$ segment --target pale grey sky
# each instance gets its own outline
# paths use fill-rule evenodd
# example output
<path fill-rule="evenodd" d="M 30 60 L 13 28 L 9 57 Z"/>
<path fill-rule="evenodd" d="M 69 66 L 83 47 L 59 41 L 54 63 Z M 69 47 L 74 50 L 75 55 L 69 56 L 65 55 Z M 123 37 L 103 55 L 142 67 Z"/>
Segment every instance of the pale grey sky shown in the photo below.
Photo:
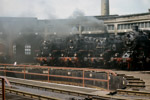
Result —
<path fill-rule="evenodd" d="M 101 13 L 101 0 L 0 0 L 0 16 L 4 17 L 38 17 L 39 19 L 43 19 L 62 18 L 67 18 L 73 15 L 73 13 L 75 14 L 79 12 L 81 14 L 83 14 L 87 16 L 93 16 L 100 15 Z M 125 15 L 126 14 L 140 13 L 147 12 L 150 7 L 150 0 L 110 0 L 110 13 L 113 14 Z"/>

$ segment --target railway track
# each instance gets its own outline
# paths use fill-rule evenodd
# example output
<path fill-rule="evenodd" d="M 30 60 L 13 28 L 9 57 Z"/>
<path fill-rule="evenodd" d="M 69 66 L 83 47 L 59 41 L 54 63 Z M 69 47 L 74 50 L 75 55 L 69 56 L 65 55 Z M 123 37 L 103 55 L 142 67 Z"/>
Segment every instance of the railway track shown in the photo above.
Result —
<path fill-rule="evenodd" d="M 12 93 L 16 95 L 19 95 L 27 97 L 34 99 L 43 100 L 64 100 L 56 97 L 52 97 L 43 95 L 41 95 L 34 93 L 24 91 L 18 90 L 18 87 L 22 87 L 34 89 L 45 91 L 50 92 L 52 92 L 64 95 L 73 96 L 74 96 L 74 97 L 67 99 L 70 100 L 108 100 L 112 97 L 108 96 L 99 96 L 94 94 L 74 91 L 70 90 L 60 89 L 44 86 L 41 86 L 34 84 L 19 82 L 14 81 L 10 81 L 10 82 L 12 86 L 12 88 L 7 87 L 6 89 L 6 93 Z M 116 98 L 115 98 L 112 100 L 121 100 Z M 78 97 L 82 99 L 75 98 Z"/>
<path fill-rule="evenodd" d="M 9 88 L 5 88 L 5 92 L 7 93 L 11 93 L 16 95 L 23 96 L 34 99 L 35 100 L 35 99 L 42 100 L 60 100 L 58 98 L 50 97 L 51 96 L 38 95 L 33 93 L 22 91 L 17 90 L 15 89 Z"/>
<path fill-rule="evenodd" d="M 89 98 L 93 96 L 94 95 L 86 93 L 71 91 L 67 90 L 63 89 L 65 90 L 61 89 L 58 89 L 50 87 L 44 86 L 34 85 L 36 84 L 32 85 L 34 84 L 29 84 L 18 82 L 16 82 L 10 81 L 11 84 L 17 86 L 21 86 L 25 87 L 30 88 L 41 90 L 52 92 L 54 92 L 64 94 L 72 95 L 76 96 L 80 96 L 84 97 Z"/>
<path fill-rule="evenodd" d="M 150 97 L 150 92 L 146 91 L 142 91 L 134 90 L 126 90 L 118 89 L 117 92 L 118 94 L 123 95 L 137 96 L 143 96 Z"/>
<path fill-rule="evenodd" d="M 80 100 L 126 100 L 126 97 L 141 97 L 141 98 L 145 97 L 147 98 L 143 100 L 146 100 L 148 97 L 148 100 L 150 99 L 150 91 L 145 91 L 145 82 L 139 78 L 135 78 L 134 76 L 128 76 L 124 74 L 118 74 L 118 76 L 120 76 L 124 77 L 127 81 L 126 89 L 117 89 L 115 92 L 118 94 L 113 94 L 113 96 L 111 95 L 107 95 L 103 96 L 91 93 L 92 92 L 87 93 L 79 91 L 75 91 L 67 89 L 64 88 L 64 89 L 52 87 L 49 87 L 45 85 L 37 84 L 28 82 L 24 82 L 23 83 L 24 79 L 19 79 L 23 81 L 19 81 L 15 80 L 17 78 L 12 79 L 12 80 L 8 78 L 12 86 L 12 88 L 6 88 L 6 92 L 8 93 L 12 93 L 16 95 L 19 95 L 27 97 L 34 99 L 43 100 L 66 100 L 68 99 L 61 99 L 56 97 L 50 96 L 48 94 L 48 96 L 31 92 L 32 91 L 25 91 L 19 90 L 18 86 L 19 87 L 23 87 L 27 89 L 33 89 L 45 91 L 53 93 L 61 94 L 62 96 L 65 95 L 72 97 L 69 99 L 68 100 L 79 100 L 77 99 L 79 96 Z"/>
<path fill-rule="evenodd" d="M 17 95 L 20 95 L 35 99 L 42 100 L 64 100 L 59 98 L 42 95 L 39 95 L 34 93 L 22 91 L 17 90 L 17 89 L 18 85 L 20 88 L 20 86 L 22 87 L 35 89 L 44 91 L 58 93 L 63 95 L 74 96 L 76 96 L 73 98 L 67 99 L 70 100 L 126 100 L 126 97 L 122 96 L 118 96 L 118 94 L 121 95 L 128 95 L 132 96 L 130 95 L 139 96 L 145 96 L 150 97 L 150 93 L 143 91 L 132 90 L 128 90 L 118 89 L 117 91 L 117 95 L 110 96 L 112 95 L 102 96 L 90 93 L 79 92 L 70 90 L 62 89 L 55 88 L 46 86 L 41 86 L 34 84 L 19 82 L 13 81 L 11 80 L 10 82 L 13 87 L 12 88 L 8 88 L 7 87 L 6 92 L 11 93 L 13 93 Z M 76 97 L 80 97 L 81 99 L 74 98 Z M 16 85 L 17 87 L 15 87 Z"/>

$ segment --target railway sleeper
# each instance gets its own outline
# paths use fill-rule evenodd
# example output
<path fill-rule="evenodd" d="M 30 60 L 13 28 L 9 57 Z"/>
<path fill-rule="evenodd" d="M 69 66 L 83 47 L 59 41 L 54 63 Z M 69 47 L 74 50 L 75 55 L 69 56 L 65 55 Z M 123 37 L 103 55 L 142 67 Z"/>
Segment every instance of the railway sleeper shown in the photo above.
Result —
<path fill-rule="evenodd" d="M 134 78 L 134 76 L 124 76 L 127 81 L 127 83 L 126 87 L 129 88 L 133 88 L 136 89 L 134 88 L 138 89 L 136 88 L 141 89 L 145 88 L 145 82 L 139 78 Z"/>
<path fill-rule="evenodd" d="M 127 81 L 138 81 L 142 79 L 139 78 L 126 78 Z"/>
<path fill-rule="evenodd" d="M 123 77 L 129 82 L 131 82 L 129 81 L 134 82 L 132 81 L 139 82 L 137 81 L 142 82 L 144 81 L 139 78 L 135 78 L 134 76 L 122 74 L 117 74 L 117 76 L 121 76 Z"/>
<path fill-rule="evenodd" d="M 125 74 L 117 74 L 117 76 L 123 76 L 124 78 Z"/>
<path fill-rule="evenodd" d="M 127 75 L 123 76 L 127 79 L 131 78 L 130 79 L 134 78 L 134 76 Z"/>
<path fill-rule="evenodd" d="M 129 82 L 145 82 L 142 80 L 126 80 Z"/>
<path fill-rule="evenodd" d="M 127 90 L 117 89 L 117 94 L 123 95 L 127 95 L 138 96 L 143 96 L 150 97 L 150 92 L 144 91 L 139 91 Z"/>
<path fill-rule="evenodd" d="M 128 85 L 145 85 L 145 82 L 143 81 L 130 81 L 129 80 Z"/>
<path fill-rule="evenodd" d="M 134 84 L 130 85 L 132 84 L 128 84 L 127 86 L 126 84 L 127 88 L 145 88 L 145 85 Z"/>

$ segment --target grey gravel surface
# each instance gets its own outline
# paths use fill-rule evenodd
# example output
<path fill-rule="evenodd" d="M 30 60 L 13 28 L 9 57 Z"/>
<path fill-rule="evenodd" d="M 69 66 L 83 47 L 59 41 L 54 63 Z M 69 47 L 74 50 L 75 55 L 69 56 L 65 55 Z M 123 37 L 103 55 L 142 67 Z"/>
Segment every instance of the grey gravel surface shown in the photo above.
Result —
<path fill-rule="evenodd" d="M 43 82 L 30 80 L 26 80 L 17 78 L 7 77 L 8 80 L 12 81 L 21 82 L 25 83 L 38 85 L 41 86 L 49 87 L 57 89 L 72 90 L 73 91 L 87 93 L 91 93 L 99 91 L 99 90 L 91 88 L 76 86 L 69 85 L 59 84 L 53 83 Z"/>
<path fill-rule="evenodd" d="M 5 96 L 5 100 L 36 100 L 34 99 L 33 99 L 22 96 L 18 95 L 20 96 L 10 93 L 12 94 L 8 93 L 6 93 Z M 0 100 L 2 100 L 2 96 L 0 94 Z"/>
<path fill-rule="evenodd" d="M 41 82 L 32 81 L 26 80 L 27 83 L 33 83 L 37 85 L 41 85 L 44 84 L 44 86 L 47 86 L 56 88 L 61 89 L 65 89 L 69 90 L 67 89 L 74 91 L 78 91 L 88 93 L 99 95 L 106 96 L 109 92 L 97 90 L 98 89 L 85 88 L 83 87 L 73 86 L 58 84 L 57 85 L 53 83 Z M 146 91 L 150 91 L 150 71 L 128 71 L 116 70 L 112 70 L 115 72 L 119 74 L 124 74 L 134 76 L 135 78 L 139 78 L 145 82 L 146 87 L 145 89 Z M 124 98 L 124 97 L 129 99 L 127 100 L 136 100 L 134 99 L 139 100 L 137 99 L 144 100 L 150 100 L 150 98 L 144 97 L 127 96 L 126 95 L 122 96 L 120 95 L 115 95 L 118 97 Z M 36 92 L 39 92 L 41 94 L 43 93 L 47 95 L 56 95 L 54 92 L 54 94 L 52 93 L 48 94 L 50 93 L 45 93 L 42 91 L 38 91 L 36 89 Z M 63 100 L 67 100 L 65 96 L 63 97 L 62 95 L 58 95 L 59 98 L 60 96 Z M 25 81 L 25 80 L 22 79 L 18 79 L 19 82 L 25 82 Z M 9 79 L 9 76 L 8 79 L 11 80 L 16 81 L 15 77 L 14 79 L 12 78 Z M 26 90 L 28 91 L 33 91 L 31 90 L 26 88 L 24 90 L 28 89 Z M 114 97 L 113 95 L 112 97 Z"/>
<path fill-rule="evenodd" d="M 84 98 L 85 97 L 73 96 L 65 94 L 62 94 L 53 92 L 47 91 L 36 89 L 29 88 L 20 86 L 15 86 L 18 90 L 28 92 L 35 94 L 40 95 L 48 96 L 60 99 L 61 100 L 71 100 L 71 98 L 74 98 L 78 100 L 83 100 Z"/>

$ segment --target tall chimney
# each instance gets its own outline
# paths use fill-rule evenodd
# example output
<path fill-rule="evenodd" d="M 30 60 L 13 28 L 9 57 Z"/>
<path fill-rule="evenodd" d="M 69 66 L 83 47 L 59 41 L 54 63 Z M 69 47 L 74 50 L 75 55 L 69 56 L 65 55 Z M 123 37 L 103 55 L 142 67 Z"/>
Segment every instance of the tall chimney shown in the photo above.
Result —
<path fill-rule="evenodd" d="M 106 16 L 109 15 L 109 0 L 101 0 L 101 14 L 102 16 Z"/>

